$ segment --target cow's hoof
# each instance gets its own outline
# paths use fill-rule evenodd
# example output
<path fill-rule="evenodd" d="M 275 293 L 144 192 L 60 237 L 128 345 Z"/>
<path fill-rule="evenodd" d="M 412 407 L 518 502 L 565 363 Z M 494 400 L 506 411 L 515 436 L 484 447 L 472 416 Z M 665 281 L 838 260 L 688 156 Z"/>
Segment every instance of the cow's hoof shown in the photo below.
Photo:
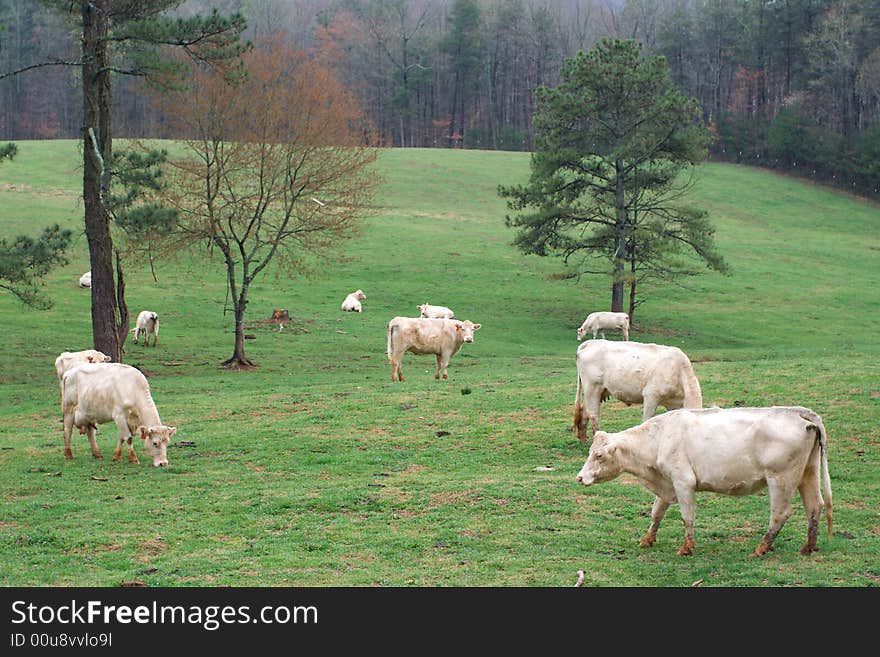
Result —
<path fill-rule="evenodd" d="M 134 464 L 139 464 L 139 461 L 137 457 L 133 455 L 129 455 L 128 462 Z"/>
<path fill-rule="evenodd" d="M 693 553 L 691 548 L 687 547 L 688 546 L 684 546 L 676 553 L 680 556 L 692 556 Z"/>
<path fill-rule="evenodd" d="M 809 545 L 803 545 L 799 550 L 800 555 L 808 556 L 814 552 L 819 551 L 817 547 Z"/>
<path fill-rule="evenodd" d="M 93 458 L 98 459 L 102 459 L 104 458 L 103 455 L 99 452 L 93 452 Z"/>
<path fill-rule="evenodd" d="M 65 450 L 64 454 L 64 458 L 67 460 L 73 460 L 73 458 L 72 451 L 68 449 L 69 450 Z"/>
<path fill-rule="evenodd" d="M 444 374 L 442 378 L 445 380 L 448 379 L 448 375 L 446 374 Z"/>
<path fill-rule="evenodd" d="M 645 548 L 652 547 L 655 541 L 655 537 L 651 536 L 645 536 L 640 540 L 639 546 Z"/>

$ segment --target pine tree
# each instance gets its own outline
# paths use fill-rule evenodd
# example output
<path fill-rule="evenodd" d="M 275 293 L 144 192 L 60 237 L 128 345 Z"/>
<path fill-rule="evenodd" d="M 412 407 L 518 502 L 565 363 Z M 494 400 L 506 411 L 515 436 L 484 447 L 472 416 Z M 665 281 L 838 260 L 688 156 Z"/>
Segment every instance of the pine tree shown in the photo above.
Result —
<path fill-rule="evenodd" d="M 563 65 L 560 84 L 554 88 L 540 88 L 536 95 L 537 107 L 534 119 L 536 134 L 529 184 L 498 189 L 516 215 L 507 217 L 508 226 L 519 228 L 514 242 L 525 254 L 561 255 L 567 264 L 574 258 L 580 273 L 610 273 L 612 284 L 611 311 L 623 312 L 625 283 L 630 283 L 632 313 L 637 279 L 651 273 L 669 279 L 690 271 L 680 260 L 683 253 L 694 254 L 713 270 L 725 271 L 726 265 L 714 248 L 713 231 L 702 210 L 679 206 L 687 186 L 683 174 L 705 158 L 709 138 L 697 102 L 681 94 L 670 82 L 666 60 L 662 57 L 643 57 L 641 45 L 634 41 L 605 39 L 588 53 L 581 52 Z"/>

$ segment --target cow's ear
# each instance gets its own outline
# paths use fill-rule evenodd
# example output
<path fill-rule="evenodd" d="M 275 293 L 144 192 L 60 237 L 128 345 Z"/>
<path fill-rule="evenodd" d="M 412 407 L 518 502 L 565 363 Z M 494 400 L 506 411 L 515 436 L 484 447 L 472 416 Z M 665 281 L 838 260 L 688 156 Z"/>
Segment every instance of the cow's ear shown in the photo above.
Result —
<path fill-rule="evenodd" d="M 174 435 L 174 434 L 177 430 L 177 427 L 169 427 L 170 430 L 168 435 L 169 437 L 169 438 Z"/>
<path fill-rule="evenodd" d="M 94 363 L 94 357 L 92 356 L 88 356 L 87 359 L 89 363 Z"/>
<path fill-rule="evenodd" d="M 146 426 L 142 425 L 140 425 L 137 430 L 139 432 L 142 439 L 145 440 L 147 437 L 148 430 Z"/>
<path fill-rule="evenodd" d="M 456 322 L 455 327 L 456 332 L 460 332 L 462 327 L 463 326 L 459 323 L 457 323 Z"/>
<path fill-rule="evenodd" d="M 481 328 L 481 324 L 478 323 L 473 325 L 473 330 L 477 330 Z"/>

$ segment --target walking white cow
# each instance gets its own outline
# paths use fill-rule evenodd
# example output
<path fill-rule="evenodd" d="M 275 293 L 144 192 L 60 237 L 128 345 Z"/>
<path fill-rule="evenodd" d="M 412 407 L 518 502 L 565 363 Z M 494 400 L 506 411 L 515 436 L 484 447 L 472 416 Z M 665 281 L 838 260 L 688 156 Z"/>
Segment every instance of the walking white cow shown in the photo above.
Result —
<path fill-rule="evenodd" d="M 159 325 L 159 319 L 157 314 L 152 311 L 145 310 L 140 312 L 137 318 L 135 327 L 131 331 L 134 335 L 134 342 L 136 345 L 141 334 L 144 336 L 144 346 L 149 346 L 150 335 L 153 335 L 153 346 L 155 347 L 158 339 Z"/>
<path fill-rule="evenodd" d="M 679 348 L 651 343 L 621 342 L 593 340 L 579 345 L 576 356 L 577 376 L 576 395 L 574 405 L 574 424 L 581 442 L 586 443 L 588 419 L 594 432 L 599 430 L 600 403 L 612 396 L 628 404 L 643 403 L 643 421 L 655 415 L 658 405 L 663 405 L 669 410 L 681 408 L 702 408 L 701 387 L 688 358 Z"/>
<path fill-rule="evenodd" d="M 95 439 L 96 425 L 113 421 L 118 426 L 118 441 L 114 454 L 113 461 L 120 460 L 123 443 L 128 443 L 128 460 L 133 463 L 139 463 L 132 446 L 132 436 L 137 433 L 143 439 L 145 449 L 152 458 L 154 466 L 168 466 L 166 449 L 170 439 L 176 431 L 176 427 L 163 425 L 161 421 L 146 378 L 139 370 L 131 366 L 119 363 L 91 364 L 86 363 L 73 367 L 62 376 L 62 406 L 64 427 L 65 459 L 72 459 L 71 436 L 74 425 L 88 436 L 94 458 L 103 458 Z"/>
<path fill-rule="evenodd" d="M 481 324 L 475 324 L 468 320 L 461 321 L 457 320 L 398 317 L 389 322 L 387 330 L 387 354 L 390 361 L 392 381 L 404 381 L 402 370 L 403 356 L 407 351 L 416 354 L 432 354 L 436 356 L 437 368 L 434 379 L 448 378 L 447 371 L 450 360 L 460 349 L 463 343 L 471 343 L 474 339 L 474 332 L 481 328 Z"/>
<path fill-rule="evenodd" d="M 691 555 L 694 548 L 695 491 L 706 491 L 735 496 L 754 494 L 767 486 L 770 498 L 770 526 L 753 553 L 757 557 L 769 551 L 777 534 L 792 513 L 792 495 L 797 488 L 804 506 L 808 523 L 806 540 L 799 552 L 806 555 L 816 550 L 819 519 L 824 505 L 829 539 L 832 535 L 833 519 L 832 495 L 827 460 L 827 435 L 820 416 L 805 407 L 725 408 L 675 410 L 655 417 L 637 426 L 618 433 L 596 432 L 586 463 L 577 476 L 578 482 L 587 486 L 612 480 L 623 472 L 631 473 L 656 496 L 651 513 L 652 522 L 640 545 L 647 548 L 654 544 L 660 524 L 669 506 L 678 502 L 685 527 L 685 539 L 678 555 Z M 825 497 L 823 502 L 820 477 Z"/>
<path fill-rule="evenodd" d="M 622 330 L 624 341 L 628 340 L 630 324 L 629 316 L 625 313 L 609 312 L 602 312 L 590 313 L 577 331 L 577 337 L 578 341 L 582 340 L 588 332 L 592 332 L 594 340 L 599 332 L 604 340 L 605 338 L 604 330 L 609 329 Z"/>

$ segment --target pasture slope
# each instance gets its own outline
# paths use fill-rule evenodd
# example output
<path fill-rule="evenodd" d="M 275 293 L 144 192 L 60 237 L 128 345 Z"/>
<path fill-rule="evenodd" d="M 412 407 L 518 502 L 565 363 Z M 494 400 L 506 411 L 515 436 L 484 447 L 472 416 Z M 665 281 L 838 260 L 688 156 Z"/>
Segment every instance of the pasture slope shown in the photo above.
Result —
<path fill-rule="evenodd" d="M 822 414 L 829 432 L 829 456 L 835 506 L 835 537 L 819 536 L 819 552 L 808 559 L 797 554 L 807 527 L 800 502 L 766 558 L 749 557 L 767 526 L 767 494 L 738 498 L 698 494 L 695 556 L 676 557 L 683 533 L 676 507 L 670 511 L 653 549 L 640 549 L 637 541 L 648 525 L 652 495 L 628 478 L 584 490 L 574 479 L 587 454 L 570 430 L 575 381 L 576 329 L 589 311 L 609 308 L 607 279 L 560 280 L 561 262 L 521 256 L 513 247 L 496 186 L 526 179 L 528 154 L 433 150 L 387 150 L 378 164 L 384 181 L 362 235 L 308 279 L 266 273 L 251 291 L 248 355 L 261 365 L 255 372 L 227 372 L 217 366 L 232 349 L 230 314 L 224 315 L 225 281 L 220 263 L 204 252 L 178 256 L 160 266 L 155 284 L 146 266 L 129 262 L 126 283 L 131 311 L 156 310 L 163 325 L 158 349 L 127 343 L 127 361 L 147 373 L 163 422 L 178 426 L 167 469 L 92 460 L 84 437 L 76 436 L 73 462 L 64 462 L 54 357 L 61 351 L 90 348 L 89 294 L 76 281 L 89 267 L 81 220 L 79 151 L 76 141 L 21 142 L 17 159 L 0 167 L 0 235 L 36 234 L 44 224 L 57 221 L 78 231 L 69 265 L 49 275 L 46 288 L 57 303 L 50 312 L 27 311 L 7 293 L 0 293 L 0 478 L 4 482 L 0 531 L 0 584 L 113 586 L 136 579 L 153 586 L 572 586 L 577 569 L 586 571 L 585 586 L 874 586 L 880 583 L 880 438 L 880 214 L 876 205 L 766 171 L 716 163 L 702 166 L 692 202 L 710 211 L 732 276 L 709 274 L 691 280 L 688 288 L 653 289 L 638 311 L 631 339 L 678 345 L 694 360 L 707 406 L 803 404 Z M 405 383 L 392 384 L 385 352 L 385 328 L 391 316 L 417 314 L 418 303 L 447 305 L 483 327 L 451 362 L 448 381 L 433 380 L 433 357 L 404 357 Z M 603 429 L 619 430 L 637 423 L 640 409 L 609 402 L 602 409 Z M 276 308 L 287 308 L 295 321 L 283 331 L 258 322 Z M 363 314 L 341 312 L 342 298 L 359 287 L 366 293 Z M 103 424 L 97 440 L 110 455 L 116 427 Z"/>

